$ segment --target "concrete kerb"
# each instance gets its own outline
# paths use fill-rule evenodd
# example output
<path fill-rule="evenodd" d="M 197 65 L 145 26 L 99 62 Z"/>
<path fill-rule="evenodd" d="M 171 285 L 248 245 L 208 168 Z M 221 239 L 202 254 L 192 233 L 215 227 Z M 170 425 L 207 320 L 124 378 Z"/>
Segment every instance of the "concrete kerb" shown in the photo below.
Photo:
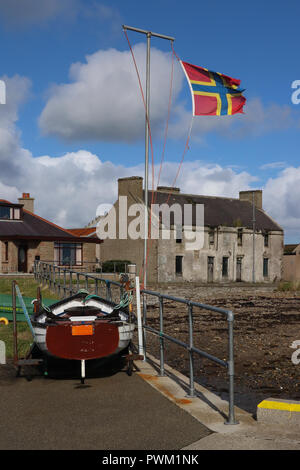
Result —
<path fill-rule="evenodd" d="M 299 428 L 290 421 L 288 425 L 283 426 L 275 422 L 258 422 L 247 412 L 235 406 L 236 420 L 240 423 L 236 425 L 224 425 L 228 412 L 228 403 L 199 384 L 195 384 L 196 398 L 188 398 L 189 379 L 169 366 L 165 364 L 166 377 L 159 377 L 159 361 L 147 353 L 147 361 L 135 361 L 139 369 L 138 375 L 175 404 L 187 412 L 213 432 L 210 436 L 204 438 L 193 443 L 181 450 L 300 450 Z"/>
<path fill-rule="evenodd" d="M 236 420 L 240 424 L 232 425 L 225 425 L 228 414 L 228 402 L 222 399 L 202 386 L 196 383 L 194 384 L 196 397 L 191 398 L 188 396 L 189 384 L 189 379 L 185 376 L 169 366 L 165 363 L 165 376 L 159 376 L 159 361 L 147 353 L 147 361 L 137 361 L 136 364 L 140 370 L 138 375 L 176 404 L 189 413 L 196 419 L 212 431 L 220 433 L 228 434 L 256 424 L 256 422 L 250 414 L 243 410 L 235 407 Z"/>
<path fill-rule="evenodd" d="M 278 424 L 291 426 L 300 426 L 300 401 L 279 399 L 275 398 L 269 398 L 259 403 L 257 407 L 257 420 L 262 423 L 269 424 Z"/>

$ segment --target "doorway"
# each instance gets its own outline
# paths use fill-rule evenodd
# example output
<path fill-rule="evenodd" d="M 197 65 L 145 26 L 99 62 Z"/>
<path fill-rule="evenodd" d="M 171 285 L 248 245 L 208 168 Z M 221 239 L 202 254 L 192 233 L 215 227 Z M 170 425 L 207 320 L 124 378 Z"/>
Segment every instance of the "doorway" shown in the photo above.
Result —
<path fill-rule="evenodd" d="M 27 245 L 23 244 L 20 244 L 18 248 L 18 272 L 22 272 L 26 273 L 27 271 L 27 249 L 28 249 Z"/>
<path fill-rule="evenodd" d="M 214 257 L 208 257 L 208 264 L 207 281 L 210 282 L 208 283 L 213 282 L 214 274 Z"/>
<path fill-rule="evenodd" d="M 242 257 L 237 257 L 236 266 L 236 280 L 237 282 L 241 282 L 242 280 Z"/>

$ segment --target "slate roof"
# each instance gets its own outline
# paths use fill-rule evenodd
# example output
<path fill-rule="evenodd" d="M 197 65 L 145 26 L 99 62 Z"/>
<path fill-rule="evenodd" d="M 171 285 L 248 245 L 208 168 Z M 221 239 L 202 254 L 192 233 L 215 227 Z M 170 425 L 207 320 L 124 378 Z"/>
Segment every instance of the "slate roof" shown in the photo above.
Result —
<path fill-rule="evenodd" d="M 28 211 L 23 208 L 22 212 L 23 216 L 21 220 L 0 220 L 0 239 L 8 240 L 19 239 L 35 239 L 49 241 L 81 242 L 96 243 L 101 243 L 101 240 L 91 237 L 80 237 L 75 235 L 69 231 L 39 216 Z M 15 206 L 15 205 L 3 200 L 0 203 L 2 205 L 10 205 Z"/>
<path fill-rule="evenodd" d="M 175 193 L 170 195 L 165 192 L 161 192 L 157 191 L 155 197 L 155 203 L 159 205 L 168 202 L 169 206 L 176 203 L 180 204 L 183 213 L 184 204 L 204 204 L 204 225 L 211 227 L 225 226 L 232 227 L 243 227 L 253 229 L 253 208 L 251 203 L 247 201 L 243 201 L 234 198 L 216 197 Z M 261 231 L 283 231 L 283 229 L 269 216 L 261 209 L 255 208 L 256 230 Z M 148 201 L 150 206 L 152 199 L 152 191 L 149 191 Z M 192 220 L 194 226 L 196 222 L 196 213 L 194 210 Z"/>
<path fill-rule="evenodd" d="M 287 244 L 285 245 L 284 246 L 284 254 L 287 255 L 294 255 L 296 254 L 295 250 L 298 246 L 298 244 Z"/>

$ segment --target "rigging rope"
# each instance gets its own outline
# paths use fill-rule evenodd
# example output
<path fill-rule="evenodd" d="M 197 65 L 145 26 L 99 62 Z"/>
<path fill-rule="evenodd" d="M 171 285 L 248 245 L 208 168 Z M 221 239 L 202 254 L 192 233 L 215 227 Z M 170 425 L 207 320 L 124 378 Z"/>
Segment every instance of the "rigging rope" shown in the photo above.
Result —
<path fill-rule="evenodd" d="M 132 47 L 125 29 L 123 29 L 126 38 L 130 49 L 138 80 L 139 85 L 145 110 L 146 121 L 149 132 L 149 137 L 151 149 L 152 167 L 152 195 L 150 209 L 150 218 L 148 228 L 148 235 L 149 242 L 147 245 L 147 249 L 145 262 L 142 263 L 139 275 L 140 278 L 143 270 L 143 275 L 141 285 L 141 289 L 143 287 L 147 266 L 149 252 L 153 241 L 151 237 L 149 237 L 151 231 L 152 217 L 152 206 L 156 200 L 157 196 L 157 188 L 154 192 L 154 157 L 153 146 L 150 122 L 146 107 L 146 104 L 143 89 L 141 82 L 140 76 Z M 174 69 L 174 55 L 180 63 L 181 62 L 173 47 L 173 41 L 171 41 L 172 55 L 172 65 L 169 96 L 168 111 L 164 139 L 161 161 L 159 170 L 157 186 L 158 186 L 160 180 L 164 158 L 167 138 L 170 114 L 172 97 L 172 93 Z M 194 115 L 192 117 L 187 138 L 183 153 L 175 178 L 171 187 L 172 188 L 174 187 L 182 166 L 186 152 L 189 150 L 189 143 L 191 135 Z M 168 204 L 171 194 L 170 190 L 166 203 Z M 148 212 L 148 207 L 144 210 Z"/>

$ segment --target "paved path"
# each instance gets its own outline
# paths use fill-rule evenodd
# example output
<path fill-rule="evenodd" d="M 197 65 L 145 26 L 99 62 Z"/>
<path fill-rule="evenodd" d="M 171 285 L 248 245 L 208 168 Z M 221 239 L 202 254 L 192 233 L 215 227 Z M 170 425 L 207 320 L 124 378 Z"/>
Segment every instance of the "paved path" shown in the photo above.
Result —
<path fill-rule="evenodd" d="M 24 377 L 16 378 L 12 365 L 0 366 L 0 449 L 45 449 L 54 450 L 67 449 L 124 450 L 172 450 L 181 449 L 190 444 L 211 434 L 209 429 L 150 385 L 135 372 L 130 378 L 124 370 L 116 370 L 109 374 L 104 373 L 102 377 L 88 379 L 83 387 L 78 379 L 58 379 L 36 376 L 29 382 Z"/>

